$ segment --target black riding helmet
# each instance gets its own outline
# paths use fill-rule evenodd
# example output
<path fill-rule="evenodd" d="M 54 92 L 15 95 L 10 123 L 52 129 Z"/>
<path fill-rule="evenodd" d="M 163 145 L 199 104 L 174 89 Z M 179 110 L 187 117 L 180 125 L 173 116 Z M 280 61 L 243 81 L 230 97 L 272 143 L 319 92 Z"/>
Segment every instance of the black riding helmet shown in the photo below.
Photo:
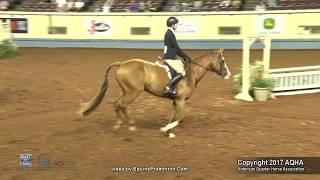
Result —
<path fill-rule="evenodd" d="M 177 18 L 175 17 L 169 17 L 167 20 L 167 27 L 171 27 L 173 25 L 178 23 L 179 22 Z"/>

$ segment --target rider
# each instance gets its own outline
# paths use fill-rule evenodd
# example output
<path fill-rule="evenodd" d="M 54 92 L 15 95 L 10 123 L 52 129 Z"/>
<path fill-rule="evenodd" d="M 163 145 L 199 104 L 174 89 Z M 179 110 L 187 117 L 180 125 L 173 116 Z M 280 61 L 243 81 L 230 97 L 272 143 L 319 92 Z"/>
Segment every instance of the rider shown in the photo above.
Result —
<path fill-rule="evenodd" d="M 180 60 L 176 60 L 176 55 L 180 56 L 181 57 L 186 61 L 190 62 L 191 58 L 181 50 L 178 44 L 174 33 L 177 28 L 179 20 L 175 17 L 169 17 L 167 20 L 167 25 L 168 29 L 165 34 L 164 39 L 164 57 L 165 61 L 170 67 L 176 71 L 176 75 L 174 76 L 165 88 L 165 93 L 173 95 L 177 94 L 176 93 L 175 89 L 174 91 L 175 86 L 179 80 L 181 80 L 185 74 L 185 72 L 183 64 Z"/>

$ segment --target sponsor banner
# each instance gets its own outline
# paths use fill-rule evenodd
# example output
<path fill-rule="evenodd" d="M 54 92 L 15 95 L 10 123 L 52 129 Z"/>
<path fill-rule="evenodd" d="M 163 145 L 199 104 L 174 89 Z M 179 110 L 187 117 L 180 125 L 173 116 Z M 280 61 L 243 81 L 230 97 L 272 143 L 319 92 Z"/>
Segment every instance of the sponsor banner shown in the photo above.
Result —
<path fill-rule="evenodd" d="M 28 19 L 24 18 L 7 18 L 5 19 L 9 19 L 11 22 L 11 33 L 28 33 Z M 1 20 L 4 20 L 5 18 L 1 18 Z"/>
<path fill-rule="evenodd" d="M 88 35 L 111 35 L 112 33 L 112 21 L 110 20 L 90 20 L 87 22 L 86 31 Z"/>
<path fill-rule="evenodd" d="M 28 20 L 24 18 L 11 18 L 11 32 L 14 33 L 28 33 Z"/>
<path fill-rule="evenodd" d="M 284 26 L 284 21 L 283 17 L 264 16 L 263 16 L 258 16 L 257 19 L 256 25 L 257 33 L 258 35 L 275 34 L 283 34 Z"/>
<path fill-rule="evenodd" d="M 194 35 L 198 33 L 198 22 L 194 20 L 181 20 L 181 22 L 179 22 L 178 27 L 175 33 L 178 35 Z"/>

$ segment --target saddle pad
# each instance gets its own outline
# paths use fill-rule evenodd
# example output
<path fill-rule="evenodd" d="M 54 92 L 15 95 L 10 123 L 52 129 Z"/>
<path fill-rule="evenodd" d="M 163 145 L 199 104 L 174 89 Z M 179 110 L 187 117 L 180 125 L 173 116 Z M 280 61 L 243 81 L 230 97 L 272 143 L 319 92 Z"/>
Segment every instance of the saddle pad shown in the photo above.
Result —
<path fill-rule="evenodd" d="M 160 64 L 160 62 L 159 61 L 155 61 L 155 65 L 164 69 L 165 69 L 167 75 L 169 79 L 173 79 L 172 78 L 169 67 L 166 65 Z"/>

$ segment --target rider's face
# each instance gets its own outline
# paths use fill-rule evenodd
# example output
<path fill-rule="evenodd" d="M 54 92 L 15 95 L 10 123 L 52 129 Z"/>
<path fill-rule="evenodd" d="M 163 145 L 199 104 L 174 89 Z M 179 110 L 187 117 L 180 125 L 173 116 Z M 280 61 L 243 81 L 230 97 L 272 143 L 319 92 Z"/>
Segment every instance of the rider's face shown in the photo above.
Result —
<path fill-rule="evenodd" d="M 178 26 L 178 24 L 174 24 L 173 27 L 174 30 L 176 30 Z"/>

